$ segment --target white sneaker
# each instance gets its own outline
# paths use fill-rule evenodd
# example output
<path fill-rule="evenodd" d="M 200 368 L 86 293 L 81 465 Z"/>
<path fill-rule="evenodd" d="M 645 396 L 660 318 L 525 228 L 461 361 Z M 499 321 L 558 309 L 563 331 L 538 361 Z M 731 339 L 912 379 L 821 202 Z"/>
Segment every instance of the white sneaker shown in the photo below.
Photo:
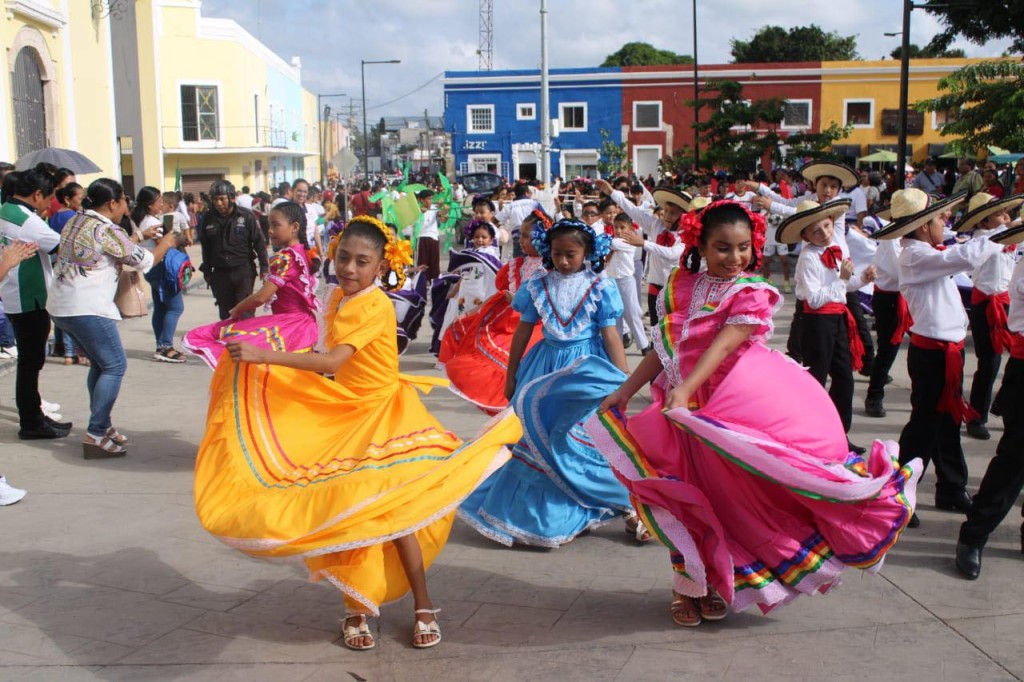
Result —
<path fill-rule="evenodd" d="M 0 347 L 0 360 L 12 360 L 17 359 L 18 355 L 17 347 L 13 346 L 8 347 Z"/>
<path fill-rule="evenodd" d="M 42 398 L 40 404 L 41 410 L 45 413 L 58 413 L 62 407 L 58 404 L 49 402 Z"/>
<path fill-rule="evenodd" d="M 8 484 L 4 476 L 0 476 L 0 506 L 4 506 L 11 505 L 21 500 L 27 494 L 25 490 L 18 489 L 13 487 Z"/>

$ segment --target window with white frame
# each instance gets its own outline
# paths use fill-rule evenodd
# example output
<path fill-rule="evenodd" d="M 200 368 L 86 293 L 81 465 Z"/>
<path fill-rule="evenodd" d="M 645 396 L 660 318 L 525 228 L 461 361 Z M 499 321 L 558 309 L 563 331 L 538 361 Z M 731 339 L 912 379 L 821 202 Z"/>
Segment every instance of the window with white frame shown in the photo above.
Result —
<path fill-rule="evenodd" d="M 874 99 L 860 99 L 854 100 L 844 100 L 844 108 L 843 125 L 851 125 L 855 128 L 873 128 Z"/>
<path fill-rule="evenodd" d="M 733 101 L 727 103 L 723 103 L 722 108 L 723 114 L 726 108 L 726 104 L 730 104 L 734 106 L 741 106 L 749 109 L 752 103 L 752 100 L 746 99 L 745 100 Z M 730 130 L 739 131 L 747 131 L 751 129 L 750 124 L 745 124 L 741 125 L 737 125 L 731 126 Z"/>
<path fill-rule="evenodd" d="M 559 107 L 560 132 L 586 132 L 587 128 L 587 103 L 561 103 Z"/>
<path fill-rule="evenodd" d="M 217 86 L 180 85 L 182 125 L 182 139 L 189 142 L 210 141 L 219 140 L 218 103 Z"/>
<path fill-rule="evenodd" d="M 932 129 L 937 130 L 942 126 L 956 121 L 959 116 L 959 109 L 955 108 L 945 110 L 935 111 L 932 112 Z"/>
<path fill-rule="evenodd" d="M 812 115 L 811 110 L 812 104 L 812 100 L 787 100 L 783 106 L 783 116 L 782 127 L 785 129 L 798 129 L 809 128 L 811 125 Z"/>
<path fill-rule="evenodd" d="M 471 105 L 467 107 L 467 132 L 471 134 L 475 133 L 479 134 L 490 133 L 494 133 L 495 129 L 494 114 L 494 105 Z"/>
<path fill-rule="evenodd" d="M 633 129 L 637 131 L 654 130 L 662 130 L 662 102 L 658 101 L 644 102 L 638 102 L 633 103 Z"/>
<path fill-rule="evenodd" d="M 570 178 L 583 177 L 594 178 L 598 177 L 598 155 L 596 150 L 568 150 L 562 152 L 562 164 L 564 168 L 564 177 Z"/>
<path fill-rule="evenodd" d="M 517 120 L 536 120 L 536 106 L 532 103 L 519 103 L 516 105 L 517 117 L 516 115 Z"/>

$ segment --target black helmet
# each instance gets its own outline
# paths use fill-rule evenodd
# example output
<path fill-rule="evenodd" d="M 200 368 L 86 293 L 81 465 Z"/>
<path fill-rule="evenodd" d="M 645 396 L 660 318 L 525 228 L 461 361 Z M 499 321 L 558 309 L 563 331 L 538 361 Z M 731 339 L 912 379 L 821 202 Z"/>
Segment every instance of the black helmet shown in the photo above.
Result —
<path fill-rule="evenodd" d="M 235 188 L 232 183 L 226 180 L 217 180 L 211 184 L 209 195 L 212 198 L 225 195 L 234 200 L 236 193 Z"/>

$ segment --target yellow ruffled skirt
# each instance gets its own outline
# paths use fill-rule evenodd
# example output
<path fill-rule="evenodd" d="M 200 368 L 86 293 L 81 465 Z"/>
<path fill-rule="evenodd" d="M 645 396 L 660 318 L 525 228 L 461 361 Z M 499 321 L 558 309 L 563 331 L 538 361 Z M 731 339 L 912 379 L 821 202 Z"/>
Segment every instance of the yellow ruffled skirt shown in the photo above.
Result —
<path fill-rule="evenodd" d="M 415 388 L 427 391 L 440 381 L 402 375 L 386 389 L 356 394 L 342 385 L 312 373 L 282 367 L 231 362 L 226 359 L 217 366 L 212 383 L 207 429 L 197 457 L 194 490 L 197 515 L 205 529 L 226 544 L 257 558 L 302 558 L 313 580 L 327 579 L 344 592 L 349 605 L 376 615 L 380 604 L 402 597 L 410 588 L 392 540 L 414 532 L 422 550 L 425 567 L 429 567 L 445 545 L 459 503 L 510 457 L 504 444 L 518 442 L 522 429 L 511 411 L 494 417 L 477 439 L 465 445 L 434 418 L 420 400 Z"/>

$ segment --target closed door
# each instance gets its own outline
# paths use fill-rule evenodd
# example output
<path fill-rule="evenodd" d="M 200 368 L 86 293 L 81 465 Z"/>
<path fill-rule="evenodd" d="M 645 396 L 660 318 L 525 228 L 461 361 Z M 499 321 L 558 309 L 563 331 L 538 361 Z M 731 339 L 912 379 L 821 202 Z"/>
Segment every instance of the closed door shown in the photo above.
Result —
<path fill-rule="evenodd" d="M 643 177 L 649 175 L 657 175 L 659 161 L 661 156 L 661 152 L 660 148 L 637 148 L 635 151 L 635 167 L 634 171 L 638 177 Z"/>
<path fill-rule="evenodd" d="M 12 83 L 12 96 L 14 108 L 17 148 L 19 157 L 47 146 L 47 135 L 45 113 L 45 102 L 42 75 L 33 48 L 26 47 L 21 49 L 16 57 Z"/>

